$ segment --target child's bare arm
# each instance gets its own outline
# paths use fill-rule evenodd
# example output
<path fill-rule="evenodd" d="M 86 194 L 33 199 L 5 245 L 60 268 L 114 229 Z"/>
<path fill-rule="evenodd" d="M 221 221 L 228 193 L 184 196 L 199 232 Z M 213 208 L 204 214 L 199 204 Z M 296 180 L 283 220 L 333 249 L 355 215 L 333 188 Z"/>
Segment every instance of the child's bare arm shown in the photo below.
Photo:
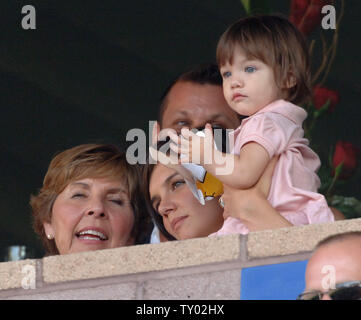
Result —
<path fill-rule="evenodd" d="M 237 189 L 246 189 L 252 187 L 259 179 L 270 160 L 268 153 L 262 146 L 255 142 L 251 142 L 242 147 L 239 155 L 229 154 L 225 154 L 215 148 L 211 127 L 207 124 L 204 138 L 197 135 L 188 130 L 182 130 L 182 137 L 178 137 L 177 135 L 172 133 L 169 135 L 171 139 L 175 144 L 170 146 L 173 151 L 184 155 L 183 162 L 190 162 L 202 165 L 208 172 L 217 177 L 223 183 Z"/>
<path fill-rule="evenodd" d="M 216 150 L 215 157 L 222 157 L 223 159 L 217 159 L 210 164 L 204 164 L 205 169 L 218 178 L 223 183 L 235 189 L 247 189 L 253 186 L 259 180 L 270 160 L 268 153 L 262 146 L 255 142 L 251 142 L 242 147 L 239 155 L 229 154 L 223 154 Z M 223 168 L 227 168 L 226 173 L 221 175 L 217 174 Z"/>
<path fill-rule="evenodd" d="M 224 184 L 224 194 L 221 196 L 225 204 L 223 215 L 225 219 L 230 216 L 240 220 L 245 224 L 250 231 L 257 231 L 269 229 L 273 229 L 292 226 L 293 225 L 277 212 L 270 204 L 267 200 L 272 181 L 273 172 L 279 157 L 273 157 L 270 161 L 261 177 L 255 185 L 249 189 L 239 190 L 231 188 Z"/>

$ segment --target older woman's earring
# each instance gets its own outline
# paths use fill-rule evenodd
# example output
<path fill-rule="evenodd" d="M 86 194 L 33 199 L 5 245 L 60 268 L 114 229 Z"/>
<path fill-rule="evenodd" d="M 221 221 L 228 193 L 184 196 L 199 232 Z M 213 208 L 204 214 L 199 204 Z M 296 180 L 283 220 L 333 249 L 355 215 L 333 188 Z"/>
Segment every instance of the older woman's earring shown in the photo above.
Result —
<path fill-rule="evenodd" d="M 53 240 L 54 238 L 54 236 L 50 234 L 47 234 L 47 237 L 49 240 Z"/>

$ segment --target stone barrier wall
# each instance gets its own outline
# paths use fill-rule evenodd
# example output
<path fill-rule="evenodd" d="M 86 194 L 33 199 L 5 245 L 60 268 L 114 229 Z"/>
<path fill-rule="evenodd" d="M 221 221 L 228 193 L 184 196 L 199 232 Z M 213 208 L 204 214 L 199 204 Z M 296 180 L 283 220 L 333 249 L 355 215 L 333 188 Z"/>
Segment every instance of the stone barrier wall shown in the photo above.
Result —
<path fill-rule="evenodd" d="M 316 244 L 322 239 L 330 235 L 343 232 L 361 230 L 361 218 L 330 223 L 255 232 L 246 235 L 232 235 L 210 238 L 203 238 L 148 245 L 143 245 L 57 256 L 52 256 L 39 259 L 0 263 L 0 299 L 130 299 L 139 300 L 156 299 L 207 300 L 240 299 L 242 294 L 241 284 L 242 270 L 247 268 L 307 260 Z"/>

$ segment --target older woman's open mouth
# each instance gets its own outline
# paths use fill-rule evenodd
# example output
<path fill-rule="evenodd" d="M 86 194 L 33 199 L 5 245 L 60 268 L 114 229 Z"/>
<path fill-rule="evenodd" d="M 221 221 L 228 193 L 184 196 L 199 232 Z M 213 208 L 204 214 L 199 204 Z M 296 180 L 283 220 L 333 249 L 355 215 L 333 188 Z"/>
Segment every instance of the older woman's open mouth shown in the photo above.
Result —
<path fill-rule="evenodd" d="M 86 227 L 88 228 L 83 228 L 83 229 L 76 233 L 77 238 L 81 240 L 87 240 L 100 241 L 104 241 L 108 240 L 108 236 L 106 235 L 105 231 L 98 228 L 92 228 Z"/>

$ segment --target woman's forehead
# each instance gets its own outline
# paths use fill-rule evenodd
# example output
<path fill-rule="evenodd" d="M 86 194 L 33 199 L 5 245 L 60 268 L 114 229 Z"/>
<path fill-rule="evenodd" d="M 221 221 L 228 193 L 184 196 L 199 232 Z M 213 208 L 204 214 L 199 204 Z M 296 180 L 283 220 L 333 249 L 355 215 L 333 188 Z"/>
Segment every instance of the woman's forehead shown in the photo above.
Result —
<path fill-rule="evenodd" d="M 155 192 L 160 188 L 168 184 L 172 178 L 178 175 L 179 175 L 175 170 L 167 167 L 161 164 L 157 164 L 153 171 L 151 175 L 150 182 L 150 190 L 151 192 Z"/>
<path fill-rule="evenodd" d="M 91 189 L 95 187 L 100 187 L 104 189 L 116 191 L 117 190 L 120 192 L 128 192 L 127 183 L 124 176 L 116 177 L 112 176 L 114 177 L 88 177 L 75 179 L 69 182 L 68 186 L 66 186 L 70 188 L 73 187 L 81 187 L 85 189 Z"/>

